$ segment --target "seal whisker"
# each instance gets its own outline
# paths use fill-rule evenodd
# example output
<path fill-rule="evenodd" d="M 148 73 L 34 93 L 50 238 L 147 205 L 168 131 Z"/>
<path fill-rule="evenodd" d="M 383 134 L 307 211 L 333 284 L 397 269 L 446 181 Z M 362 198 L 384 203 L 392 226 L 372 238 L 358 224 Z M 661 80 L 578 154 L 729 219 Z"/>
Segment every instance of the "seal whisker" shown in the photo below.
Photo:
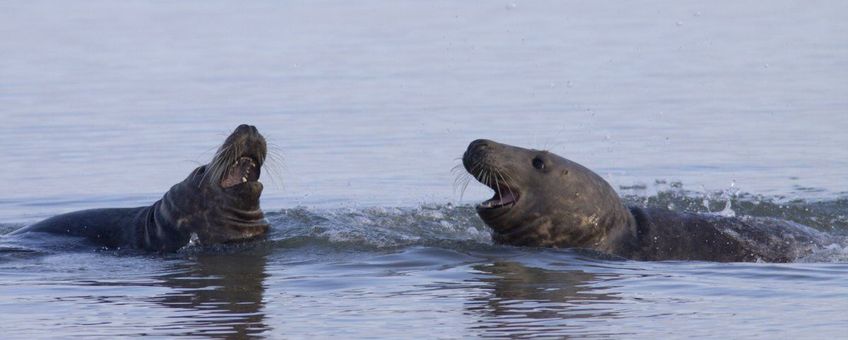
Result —
<path fill-rule="evenodd" d="M 464 174 L 458 174 L 455 178 L 453 184 L 455 190 L 456 188 L 456 186 L 468 181 L 470 181 L 470 175 Z"/>
<path fill-rule="evenodd" d="M 456 192 L 457 186 L 459 186 L 463 183 L 469 180 L 470 175 L 466 175 L 458 174 L 455 178 L 453 182 L 454 195 Z"/>
<path fill-rule="evenodd" d="M 458 164 L 452 168 L 451 172 L 456 173 L 456 177 L 454 181 L 454 193 L 456 195 L 457 187 L 461 187 L 460 192 L 460 202 L 464 197 L 464 193 L 466 192 L 467 188 L 470 183 L 472 178 L 479 179 L 479 172 L 480 162 L 475 162 L 471 167 L 471 171 L 465 171 L 463 164 Z M 473 175 L 473 173 L 477 173 L 478 175 Z"/>
<path fill-rule="evenodd" d="M 514 192 L 512 192 L 513 188 L 516 186 L 514 178 L 512 178 L 512 176 L 508 174 L 507 175 L 509 181 L 508 186 L 510 192 L 514 197 Z"/>
<path fill-rule="evenodd" d="M 464 168 L 462 164 L 457 164 L 456 166 L 452 167 L 451 171 L 450 171 L 451 173 L 456 175 L 459 174 L 463 174 L 465 173 Z"/>
<path fill-rule="evenodd" d="M 267 152 L 266 160 L 263 166 L 269 173 L 268 177 L 273 184 L 281 188 L 284 186 L 284 178 L 282 174 L 282 170 L 285 166 L 284 160 L 282 154 L 277 146 L 273 144 L 268 144 L 270 145 Z"/>
<path fill-rule="evenodd" d="M 502 182 L 501 182 L 504 186 L 506 188 L 506 192 L 509 192 L 510 195 L 512 195 L 512 189 L 509 188 L 509 184 L 503 174 L 503 171 L 499 170 L 498 171 L 498 175 L 500 178 Z M 503 197 L 502 193 L 500 189 L 500 185 L 498 185 L 498 196 L 499 196 Z"/>
<path fill-rule="evenodd" d="M 229 162 L 230 155 L 235 147 L 233 143 L 229 143 L 221 146 L 213 157 L 213 158 L 200 181 L 199 185 L 209 180 L 221 180 Z"/>
<path fill-rule="evenodd" d="M 483 182 L 486 169 L 485 168 L 482 163 L 482 162 L 477 161 L 474 165 L 473 170 L 476 170 L 476 174 L 474 177 L 479 181 Z"/>
<path fill-rule="evenodd" d="M 514 182 L 515 182 L 510 173 L 506 170 L 505 169 L 502 173 L 507 189 L 508 190 L 510 195 L 514 198 L 516 197 L 515 193 L 514 193 L 512 188 L 513 188 L 515 184 Z"/>
<path fill-rule="evenodd" d="M 497 192 L 498 183 L 496 173 L 497 169 L 495 168 L 491 168 L 487 171 L 489 172 L 489 176 L 488 181 L 489 179 L 489 185 L 494 187 L 493 190 L 494 188 Z"/>
<path fill-rule="evenodd" d="M 515 185 L 516 184 L 514 178 L 510 172 L 505 169 L 504 169 L 502 173 L 505 177 L 504 180 L 509 190 L 510 189 L 511 190 Z"/>
<path fill-rule="evenodd" d="M 466 179 L 463 184 L 462 187 L 462 189 L 460 193 L 460 200 L 461 202 L 464 196 L 464 193 L 466 190 L 470 182 L 470 177 L 466 177 Z"/>
<path fill-rule="evenodd" d="M 500 187 L 500 184 L 498 179 L 499 173 L 499 172 L 497 169 L 493 169 L 494 180 L 497 193 L 499 198 L 503 197 Z"/>
<path fill-rule="evenodd" d="M 491 186 L 492 182 L 492 181 L 494 178 L 493 174 L 493 170 L 492 169 L 488 169 L 486 173 L 487 173 L 487 185 Z"/>
<path fill-rule="evenodd" d="M 457 191 L 459 187 L 460 201 L 463 199 L 465 190 L 470 182 L 470 176 L 466 175 L 467 176 L 462 176 L 457 178 L 454 182 L 453 188 L 454 192 L 455 195 Z"/>
<path fill-rule="evenodd" d="M 460 171 L 462 165 L 460 164 L 455 166 L 450 170 L 451 174 L 455 176 L 454 185 L 456 185 L 459 181 L 459 180 L 463 178 L 465 173 Z"/>
<path fill-rule="evenodd" d="M 500 167 L 495 167 L 494 169 L 496 185 L 500 186 L 501 185 L 507 186 L 506 180 L 504 178 L 502 172 L 503 174 L 503 169 L 499 168 Z"/>

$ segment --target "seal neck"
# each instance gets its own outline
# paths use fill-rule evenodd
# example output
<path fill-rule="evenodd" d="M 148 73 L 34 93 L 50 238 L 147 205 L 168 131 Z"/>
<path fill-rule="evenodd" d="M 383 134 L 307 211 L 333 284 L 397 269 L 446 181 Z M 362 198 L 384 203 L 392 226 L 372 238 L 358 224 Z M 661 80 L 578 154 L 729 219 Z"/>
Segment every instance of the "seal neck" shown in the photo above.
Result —
<path fill-rule="evenodd" d="M 638 211 L 638 208 L 629 208 L 622 205 L 621 209 L 617 209 L 608 217 L 611 219 L 608 223 L 608 229 L 604 235 L 597 243 L 596 249 L 616 255 L 626 257 L 639 250 L 639 225 L 637 219 L 634 215 L 634 209 Z"/>
<path fill-rule="evenodd" d="M 139 213 L 138 218 L 142 220 L 135 224 L 140 227 L 137 233 L 138 247 L 149 251 L 166 252 L 173 252 L 185 246 L 189 241 L 191 236 L 189 231 L 180 229 L 178 224 L 173 223 L 173 211 L 169 210 L 167 204 L 163 204 L 164 197 L 151 206 L 146 208 Z"/>

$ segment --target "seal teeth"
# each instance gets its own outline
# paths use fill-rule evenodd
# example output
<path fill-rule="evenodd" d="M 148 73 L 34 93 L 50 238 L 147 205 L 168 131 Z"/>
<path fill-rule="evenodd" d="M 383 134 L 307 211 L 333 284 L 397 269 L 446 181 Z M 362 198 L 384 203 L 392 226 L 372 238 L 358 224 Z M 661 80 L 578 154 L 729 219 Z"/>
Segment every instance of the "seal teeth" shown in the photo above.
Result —
<path fill-rule="evenodd" d="M 509 207 L 514 206 L 518 199 L 518 195 L 511 190 L 509 188 L 506 192 L 502 193 L 496 192 L 494 196 L 490 199 L 479 204 L 480 208 L 488 209 L 504 207 Z"/>
<path fill-rule="evenodd" d="M 247 178 L 246 177 L 242 177 L 242 183 L 243 183 L 247 182 Z"/>

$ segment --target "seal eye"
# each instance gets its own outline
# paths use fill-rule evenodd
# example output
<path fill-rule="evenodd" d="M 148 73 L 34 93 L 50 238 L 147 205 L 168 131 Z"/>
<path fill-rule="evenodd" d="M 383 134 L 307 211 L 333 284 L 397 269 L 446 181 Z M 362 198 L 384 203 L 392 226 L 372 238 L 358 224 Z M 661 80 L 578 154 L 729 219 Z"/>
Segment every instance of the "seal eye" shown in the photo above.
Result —
<path fill-rule="evenodd" d="M 532 162 L 534 168 L 539 169 L 537 170 L 542 170 L 545 168 L 545 164 L 543 160 L 537 157 L 538 158 L 534 158 Z"/>

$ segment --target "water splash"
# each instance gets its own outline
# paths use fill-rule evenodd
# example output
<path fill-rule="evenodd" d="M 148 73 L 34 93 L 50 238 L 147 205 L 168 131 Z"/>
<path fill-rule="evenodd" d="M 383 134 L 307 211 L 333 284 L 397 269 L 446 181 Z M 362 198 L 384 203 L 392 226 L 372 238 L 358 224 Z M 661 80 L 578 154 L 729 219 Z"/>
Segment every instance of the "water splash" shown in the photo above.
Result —
<path fill-rule="evenodd" d="M 272 240 L 308 240 L 377 248 L 384 248 L 415 245 L 428 245 L 463 242 L 477 244 L 491 244 L 490 230 L 478 219 L 472 206 L 457 206 L 449 205 L 425 205 L 413 208 L 389 207 L 376 207 L 360 209 L 345 208 L 341 209 L 310 210 L 304 207 L 283 210 L 266 214 L 273 227 Z"/>
<path fill-rule="evenodd" d="M 848 234 L 848 196 L 829 200 L 814 200 L 792 199 L 782 196 L 771 197 L 743 192 L 733 182 L 727 190 L 709 191 L 703 189 L 695 191 L 686 189 L 678 182 L 669 182 L 659 181 L 652 186 L 637 186 L 621 187 L 622 197 L 627 205 L 667 209 L 675 211 L 713 214 L 728 217 L 737 217 L 746 216 L 778 218 L 809 226 L 821 231 L 840 234 Z"/>

